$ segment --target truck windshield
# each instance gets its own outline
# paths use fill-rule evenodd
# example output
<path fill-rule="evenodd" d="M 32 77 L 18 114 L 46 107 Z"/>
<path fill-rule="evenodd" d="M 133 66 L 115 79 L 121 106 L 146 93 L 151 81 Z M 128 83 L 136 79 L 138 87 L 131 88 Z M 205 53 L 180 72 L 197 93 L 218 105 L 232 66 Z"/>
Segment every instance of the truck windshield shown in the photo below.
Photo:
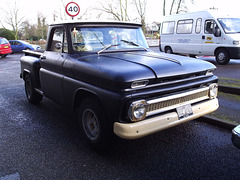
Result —
<path fill-rule="evenodd" d="M 222 18 L 217 20 L 219 21 L 219 22 L 224 30 L 226 34 L 240 33 L 240 19 L 238 18 Z"/>
<path fill-rule="evenodd" d="M 93 27 L 89 28 L 73 27 L 71 30 L 71 34 L 73 46 L 74 51 L 94 51 L 98 52 L 102 50 L 104 51 L 111 50 L 139 50 L 148 48 L 144 35 L 141 29 L 142 28 L 133 28 L 111 27 Z"/>

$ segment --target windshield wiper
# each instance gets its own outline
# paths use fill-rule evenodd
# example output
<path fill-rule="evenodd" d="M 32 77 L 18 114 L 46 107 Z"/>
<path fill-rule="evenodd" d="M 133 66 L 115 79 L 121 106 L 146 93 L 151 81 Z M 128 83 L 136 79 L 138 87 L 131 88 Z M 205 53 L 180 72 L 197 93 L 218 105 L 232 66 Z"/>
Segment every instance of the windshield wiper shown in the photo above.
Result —
<path fill-rule="evenodd" d="M 143 48 L 145 51 L 148 51 L 146 47 L 145 49 L 145 47 L 138 44 L 134 42 L 125 40 L 122 39 L 121 41 L 128 44 L 139 47 Z"/>
<path fill-rule="evenodd" d="M 119 46 L 121 44 L 112 44 L 110 45 L 109 45 L 105 47 L 96 53 L 98 54 L 98 55 L 102 52 L 110 48 L 115 46 Z"/>

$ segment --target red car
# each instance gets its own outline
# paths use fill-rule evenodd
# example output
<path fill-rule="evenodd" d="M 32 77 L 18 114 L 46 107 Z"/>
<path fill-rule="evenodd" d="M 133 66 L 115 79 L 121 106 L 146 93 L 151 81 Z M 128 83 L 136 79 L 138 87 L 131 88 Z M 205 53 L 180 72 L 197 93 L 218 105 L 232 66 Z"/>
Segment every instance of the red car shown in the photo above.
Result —
<path fill-rule="evenodd" d="M 12 53 L 12 51 L 11 46 L 7 39 L 0 37 L 0 56 L 3 58 L 7 56 L 8 54 Z"/>

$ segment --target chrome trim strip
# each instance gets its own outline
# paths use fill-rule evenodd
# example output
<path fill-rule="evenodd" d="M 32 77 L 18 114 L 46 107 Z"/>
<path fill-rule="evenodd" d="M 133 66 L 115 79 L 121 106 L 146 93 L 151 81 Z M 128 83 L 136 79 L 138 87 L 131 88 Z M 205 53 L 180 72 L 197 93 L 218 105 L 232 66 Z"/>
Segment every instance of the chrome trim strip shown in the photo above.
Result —
<path fill-rule="evenodd" d="M 179 94 L 169 96 L 151 100 L 147 101 L 147 116 L 150 116 L 159 113 L 171 110 L 176 108 L 182 105 L 195 103 L 201 101 L 208 99 L 209 99 L 209 87 L 205 87 L 203 88 L 186 92 Z"/>

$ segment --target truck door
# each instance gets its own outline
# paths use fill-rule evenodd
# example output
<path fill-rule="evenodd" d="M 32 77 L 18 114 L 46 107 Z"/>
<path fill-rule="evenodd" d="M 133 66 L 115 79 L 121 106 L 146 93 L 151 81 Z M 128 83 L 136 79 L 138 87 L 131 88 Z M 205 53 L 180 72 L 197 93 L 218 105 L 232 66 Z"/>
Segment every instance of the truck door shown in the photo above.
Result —
<path fill-rule="evenodd" d="M 215 20 L 211 19 L 206 19 L 208 20 L 205 20 L 204 30 L 204 34 L 202 36 L 202 54 L 205 55 L 214 55 L 214 52 L 217 47 L 222 43 L 222 39 L 221 35 L 220 30 Z"/>
<path fill-rule="evenodd" d="M 47 48 L 40 61 L 41 66 L 40 73 L 41 88 L 45 96 L 53 100 L 58 103 L 63 105 L 64 104 L 63 83 L 64 74 L 63 69 L 63 64 L 66 58 L 67 54 L 67 44 L 66 35 L 65 31 L 63 27 L 56 27 L 52 29 L 51 28 L 50 36 L 48 42 Z"/>

